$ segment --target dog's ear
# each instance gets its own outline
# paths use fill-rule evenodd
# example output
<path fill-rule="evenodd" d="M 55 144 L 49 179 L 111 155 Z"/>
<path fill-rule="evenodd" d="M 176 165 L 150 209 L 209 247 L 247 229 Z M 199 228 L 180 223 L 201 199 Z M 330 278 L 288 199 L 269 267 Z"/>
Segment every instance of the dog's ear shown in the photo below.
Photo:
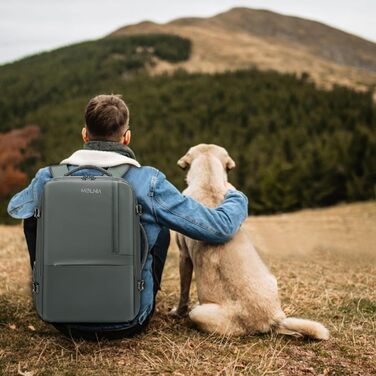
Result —
<path fill-rule="evenodd" d="M 236 164 L 234 160 L 229 156 L 228 155 L 226 162 L 226 170 L 228 171 L 236 167 Z"/>
<path fill-rule="evenodd" d="M 177 161 L 177 165 L 184 170 L 186 170 L 190 165 L 192 161 L 192 157 L 188 151 L 186 154 Z"/>

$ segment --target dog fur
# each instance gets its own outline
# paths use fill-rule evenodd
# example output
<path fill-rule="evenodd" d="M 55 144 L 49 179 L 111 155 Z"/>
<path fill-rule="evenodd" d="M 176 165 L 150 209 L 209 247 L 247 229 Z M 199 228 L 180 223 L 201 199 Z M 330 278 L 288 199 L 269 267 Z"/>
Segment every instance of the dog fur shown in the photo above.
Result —
<path fill-rule="evenodd" d="M 189 312 L 189 317 L 202 331 L 230 336 L 239 336 L 273 331 L 279 333 L 300 337 L 305 336 L 320 340 L 329 339 L 329 331 L 321 324 L 314 321 L 296 318 L 287 318 L 280 305 L 276 278 L 270 272 L 257 253 L 245 229 L 241 227 L 235 236 L 225 244 L 215 245 L 195 240 L 177 233 L 177 243 L 180 250 L 180 300 L 178 306 L 171 311 L 171 315 L 182 316 L 188 314 L 189 294 L 193 268 L 195 272 L 199 304 Z M 216 207 L 223 201 L 226 191 L 232 187 L 227 180 L 227 171 L 235 167 L 235 163 L 225 149 L 216 145 L 201 144 L 191 148 L 177 163 L 182 169 L 189 169 L 186 178 L 188 187 L 183 193 L 194 198 L 209 207 Z"/>

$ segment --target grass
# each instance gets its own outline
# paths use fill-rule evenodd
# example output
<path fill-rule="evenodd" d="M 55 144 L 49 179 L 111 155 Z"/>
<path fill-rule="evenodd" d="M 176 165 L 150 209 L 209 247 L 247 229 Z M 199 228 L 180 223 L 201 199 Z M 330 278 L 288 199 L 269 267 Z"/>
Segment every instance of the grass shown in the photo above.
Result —
<path fill-rule="evenodd" d="M 166 315 L 178 300 L 178 254 L 175 244 L 171 245 L 156 312 L 146 333 L 131 339 L 92 342 L 76 341 L 62 337 L 55 329 L 39 320 L 32 307 L 29 288 L 29 269 L 21 226 L 0 226 L 0 375 L 7 375 L 170 375 L 373 375 L 376 368 L 376 265 L 375 261 L 376 235 L 372 229 L 376 223 L 376 203 L 367 203 L 275 216 L 250 218 L 246 225 L 263 257 L 279 281 L 281 299 L 286 314 L 320 320 L 331 330 L 331 339 L 326 342 L 315 342 L 271 334 L 239 338 L 228 338 L 200 333 L 186 320 L 173 320 Z M 192 301 L 196 299 L 195 289 L 192 290 Z"/>

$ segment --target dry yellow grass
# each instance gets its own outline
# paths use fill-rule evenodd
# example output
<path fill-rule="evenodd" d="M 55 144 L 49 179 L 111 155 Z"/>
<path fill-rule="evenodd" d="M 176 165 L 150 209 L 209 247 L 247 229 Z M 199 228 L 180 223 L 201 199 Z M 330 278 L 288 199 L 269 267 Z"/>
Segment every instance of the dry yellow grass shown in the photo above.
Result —
<path fill-rule="evenodd" d="M 376 231 L 376 203 L 362 203 L 317 210 L 309 210 L 291 214 L 263 217 L 250 217 L 245 225 L 259 250 L 278 279 L 283 307 L 288 314 L 316 319 L 326 324 L 331 331 L 331 340 L 323 343 L 304 341 L 282 336 L 269 335 L 229 339 L 197 332 L 186 320 L 172 321 L 166 313 L 176 303 L 178 296 L 178 254 L 175 243 L 171 245 L 163 281 L 163 289 L 158 298 L 157 311 L 146 333 L 135 338 L 112 341 L 88 342 L 74 342 L 63 337 L 52 328 L 38 319 L 32 308 L 29 289 L 29 268 L 21 226 L 0 226 L 0 375 L 142 375 L 241 375 L 375 375 L 376 363 L 375 318 L 376 312 Z M 193 301 L 197 298 L 192 290 Z"/>

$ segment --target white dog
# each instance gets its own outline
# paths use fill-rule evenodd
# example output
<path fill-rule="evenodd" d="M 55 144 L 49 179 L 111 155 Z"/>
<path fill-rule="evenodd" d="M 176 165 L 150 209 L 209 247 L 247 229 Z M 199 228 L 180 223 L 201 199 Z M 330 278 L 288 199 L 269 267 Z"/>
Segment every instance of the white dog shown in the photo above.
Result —
<path fill-rule="evenodd" d="M 189 293 L 193 269 L 196 277 L 199 304 L 189 312 L 189 317 L 201 330 L 226 335 L 242 335 L 272 331 L 284 334 L 298 336 L 306 336 L 322 340 L 329 339 L 329 331 L 321 324 L 314 321 L 296 318 L 287 318 L 281 308 L 276 279 L 261 260 L 244 229 L 241 228 L 232 240 L 222 245 L 213 245 L 177 234 L 177 243 L 180 250 L 180 266 L 181 292 L 178 307 L 171 311 L 172 315 L 182 316 L 188 313 Z M 215 207 L 223 201 L 225 193 L 230 185 L 227 181 L 227 171 L 235 167 L 235 163 L 224 148 L 214 145 L 201 144 L 191 148 L 177 163 L 184 169 L 189 168 L 187 176 L 187 189 L 183 192 L 209 207 Z"/>

